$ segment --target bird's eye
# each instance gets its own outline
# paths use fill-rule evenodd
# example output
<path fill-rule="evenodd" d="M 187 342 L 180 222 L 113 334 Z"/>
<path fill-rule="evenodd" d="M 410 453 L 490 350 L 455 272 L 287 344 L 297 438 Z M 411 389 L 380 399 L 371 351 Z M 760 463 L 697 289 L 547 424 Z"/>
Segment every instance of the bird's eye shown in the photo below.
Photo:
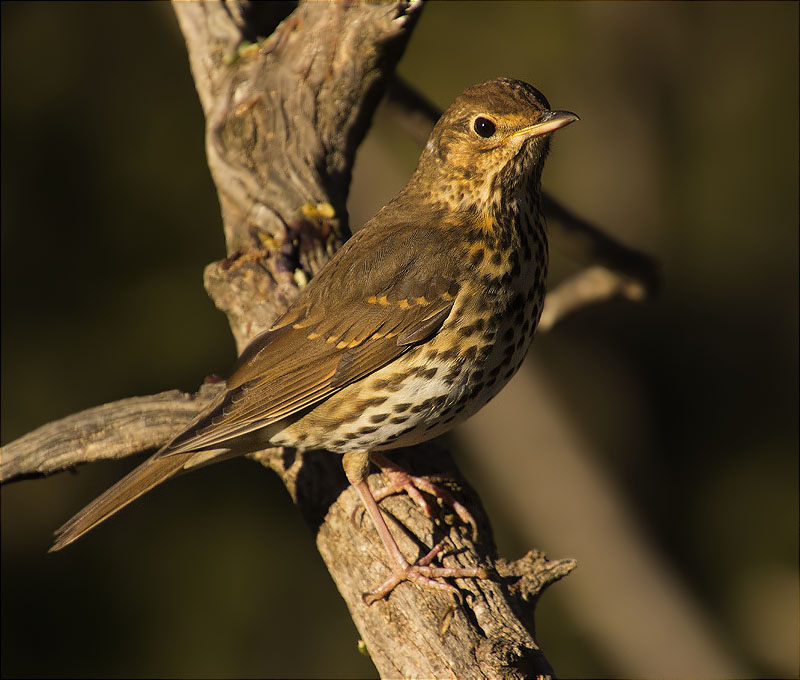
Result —
<path fill-rule="evenodd" d="M 480 116 L 474 120 L 473 127 L 474 131 L 480 136 L 484 138 L 488 138 L 494 135 L 496 131 L 496 126 L 493 120 Z"/>

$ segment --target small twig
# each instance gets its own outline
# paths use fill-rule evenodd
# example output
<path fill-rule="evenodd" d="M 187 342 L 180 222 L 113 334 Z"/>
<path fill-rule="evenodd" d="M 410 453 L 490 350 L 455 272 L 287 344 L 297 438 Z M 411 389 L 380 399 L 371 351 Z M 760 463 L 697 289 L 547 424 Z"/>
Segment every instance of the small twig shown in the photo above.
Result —
<path fill-rule="evenodd" d="M 633 301 L 643 301 L 646 297 L 646 291 L 640 281 L 598 265 L 587 268 L 564 280 L 547 295 L 538 327 L 539 331 L 549 331 L 560 321 L 578 309 L 619 295 Z"/>

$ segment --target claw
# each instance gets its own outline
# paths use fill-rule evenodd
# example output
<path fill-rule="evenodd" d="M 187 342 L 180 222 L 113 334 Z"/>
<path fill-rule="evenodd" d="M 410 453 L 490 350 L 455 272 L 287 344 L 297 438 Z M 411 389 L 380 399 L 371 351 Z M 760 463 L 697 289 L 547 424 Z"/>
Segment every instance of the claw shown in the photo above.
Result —
<path fill-rule="evenodd" d="M 447 490 L 436 485 L 432 482 L 447 479 L 442 476 L 421 477 L 412 475 L 404 470 L 381 454 L 373 452 L 369 457 L 381 470 L 387 479 L 387 485 L 371 493 L 377 503 L 389 496 L 404 492 L 418 505 L 427 517 L 431 518 L 433 514 L 431 506 L 420 492 L 424 492 L 436 498 L 444 504 L 449 505 L 464 524 L 469 524 L 472 530 L 472 540 L 477 540 L 478 532 L 476 522 L 466 507 L 455 499 Z"/>
<path fill-rule="evenodd" d="M 459 604 L 463 604 L 463 598 L 459 590 L 451 585 L 434 579 L 449 578 L 486 578 L 490 575 L 485 568 L 458 568 L 436 567 L 428 566 L 444 549 L 445 539 L 439 543 L 415 564 L 397 564 L 393 565 L 393 575 L 377 588 L 363 595 L 364 601 L 369 605 L 389 595 L 396 586 L 405 581 L 410 581 L 425 587 L 433 588 L 447 592 L 455 596 Z"/>
<path fill-rule="evenodd" d="M 489 578 L 489 571 L 483 568 L 454 568 L 430 566 L 432 561 L 443 552 L 445 541 L 439 542 L 424 556 L 414 564 L 409 564 L 391 533 L 376 500 L 376 494 L 371 491 L 366 479 L 370 458 L 384 471 L 389 479 L 388 487 L 376 493 L 379 499 L 405 489 L 430 517 L 431 510 L 421 493 L 420 489 L 451 505 L 462 520 L 471 525 L 476 535 L 477 527 L 470 513 L 447 492 L 433 485 L 429 479 L 410 475 L 380 454 L 370 454 L 361 450 L 343 454 L 343 466 L 348 479 L 361 498 L 363 506 L 373 523 L 388 555 L 392 576 L 377 588 L 363 596 L 366 603 L 370 604 L 389 595 L 400 583 L 407 581 L 453 594 L 460 603 L 463 599 L 458 589 L 439 579 L 454 578 Z"/>

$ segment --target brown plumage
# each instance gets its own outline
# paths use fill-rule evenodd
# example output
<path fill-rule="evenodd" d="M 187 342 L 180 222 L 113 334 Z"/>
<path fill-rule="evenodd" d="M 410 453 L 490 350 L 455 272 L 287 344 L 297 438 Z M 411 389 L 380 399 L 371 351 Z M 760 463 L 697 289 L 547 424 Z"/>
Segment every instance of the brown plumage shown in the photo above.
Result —
<path fill-rule="evenodd" d="M 431 439 L 477 411 L 508 381 L 524 357 L 541 313 L 547 264 L 547 246 L 539 206 L 540 178 L 551 132 L 578 119 L 573 113 L 551 110 L 541 93 L 521 81 L 498 79 L 467 89 L 437 122 L 409 184 L 341 248 L 273 327 L 253 340 L 240 357 L 223 394 L 182 433 L 62 526 L 51 550 L 59 550 L 162 481 L 187 468 L 274 445 L 327 450 L 344 455 L 344 468 L 363 500 L 389 553 L 395 576 L 374 593 L 382 597 L 403 579 L 450 590 L 435 577 L 484 575 L 481 570 L 456 570 L 408 564 L 398 549 L 364 480 L 370 457 L 400 486 L 431 487 L 394 470 L 378 451 Z M 472 520 L 463 508 L 454 504 L 464 520 Z"/>

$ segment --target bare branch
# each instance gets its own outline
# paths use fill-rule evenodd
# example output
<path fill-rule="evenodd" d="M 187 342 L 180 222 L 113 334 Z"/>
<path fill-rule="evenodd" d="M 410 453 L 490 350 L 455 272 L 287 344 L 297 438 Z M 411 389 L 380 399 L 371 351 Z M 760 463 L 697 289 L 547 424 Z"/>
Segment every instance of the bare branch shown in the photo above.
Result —
<path fill-rule="evenodd" d="M 0 448 L 0 481 L 4 483 L 30 477 L 43 476 L 71 468 L 79 464 L 121 458 L 159 447 L 203 409 L 223 387 L 222 383 L 203 385 L 195 396 L 175 390 L 144 397 L 135 397 L 99 406 L 47 424 Z"/>
<path fill-rule="evenodd" d="M 578 309 L 619 295 L 633 301 L 643 301 L 646 297 L 646 291 L 641 281 L 618 273 L 601 266 L 593 266 L 582 270 L 563 281 L 547 295 L 537 330 L 550 331 L 558 322 Z"/>

